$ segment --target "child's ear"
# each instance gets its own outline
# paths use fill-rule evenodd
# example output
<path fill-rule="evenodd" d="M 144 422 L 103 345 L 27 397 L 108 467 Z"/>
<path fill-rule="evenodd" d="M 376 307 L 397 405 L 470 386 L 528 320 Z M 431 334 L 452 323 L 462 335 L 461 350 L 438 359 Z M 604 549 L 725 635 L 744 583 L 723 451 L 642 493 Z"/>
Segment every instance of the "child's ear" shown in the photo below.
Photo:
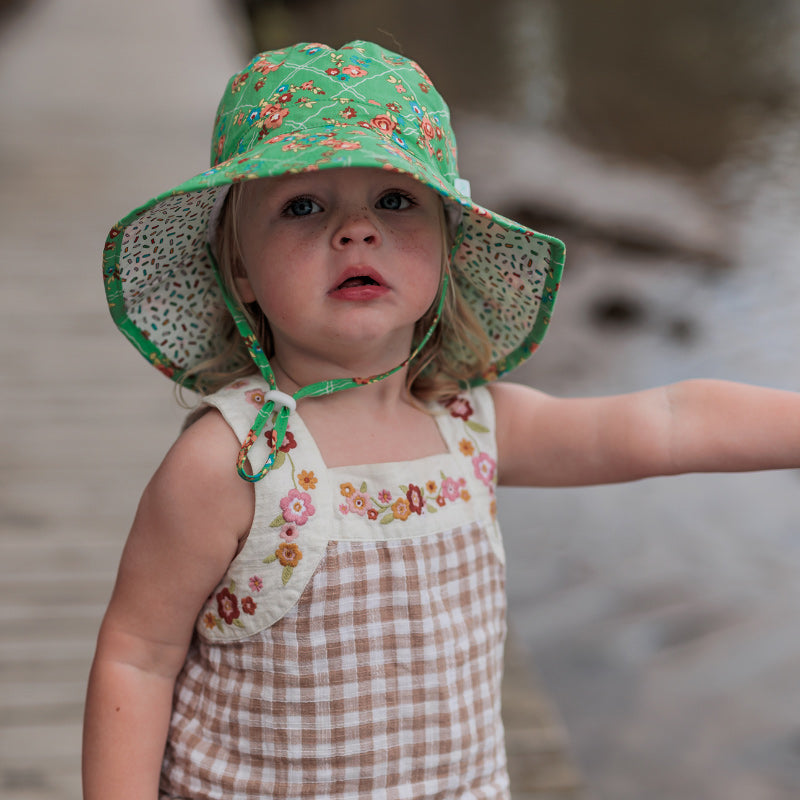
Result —
<path fill-rule="evenodd" d="M 233 268 L 233 282 L 236 287 L 236 291 L 243 303 L 254 303 L 256 299 L 256 295 L 245 270 L 238 258 L 237 258 Z"/>

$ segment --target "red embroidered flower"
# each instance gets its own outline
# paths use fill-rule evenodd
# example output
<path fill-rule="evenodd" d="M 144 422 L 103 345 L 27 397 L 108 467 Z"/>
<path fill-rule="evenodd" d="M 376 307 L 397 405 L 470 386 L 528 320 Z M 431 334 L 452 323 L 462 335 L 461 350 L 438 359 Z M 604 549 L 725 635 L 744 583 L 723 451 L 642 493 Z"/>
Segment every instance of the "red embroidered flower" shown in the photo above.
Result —
<path fill-rule="evenodd" d="M 296 448 L 297 444 L 294 436 L 290 431 L 286 431 L 283 442 L 278 451 L 286 453 L 290 450 Z M 277 435 L 274 429 L 271 429 L 265 433 L 265 437 L 270 450 L 274 450 L 277 439 Z"/>
<path fill-rule="evenodd" d="M 230 592 L 229 588 L 223 588 L 216 596 L 219 616 L 228 624 L 232 624 L 234 619 L 239 618 L 240 612 L 238 600 L 236 596 Z"/>
<path fill-rule="evenodd" d="M 342 72 L 352 77 L 359 77 L 363 76 L 367 74 L 366 70 L 359 67 L 352 65 L 350 65 L 343 68 Z"/>
<path fill-rule="evenodd" d="M 277 98 L 278 102 L 283 104 L 288 103 L 292 99 L 293 95 L 291 92 L 286 92 Z"/>
<path fill-rule="evenodd" d="M 331 76 L 335 76 L 339 74 L 340 70 L 337 68 L 329 68 L 325 70 L 326 74 L 330 75 Z"/>
<path fill-rule="evenodd" d="M 377 519 L 378 515 L 378 510 L 373 507 L 374 508 L 369 508 L 367 511 L 367 515 L 370 520 L 374 520 Z"/>
<path fill-rule="evenodd" d="M 349 106 L 342 110 L 341 115 L 347 119 L 351 119 L 356 116 L 356 112 L 354 108 Z"/>
<path fill-rule="evenodd" d="M 302 558 L 302 554 L 298 546 L 293 543 L 283 543 L 275 550 L 275 555 L 280 563 L 284 566 L 296 567 L 299 562 Z"/>
<path fill-rule="evenodd" d="M 460 418 L 466 421 L 473 415 L 474 411 L 468 400 L 462 397 L 456 396 L 446 401 L 444 405 L 448 408 L 451 416 L 455 418 Z"/>
<path fill-rule="evenodd" d="M 408 501 L 410 510 L 419 515 L 421 515 L 424 509 L 424 502 L 422 493 L 420 487 L 409 483 L 409 487 L 406 493 L 406 497 Z"/>
<path fill-rule="evenodd" d="M 243 612 L 249 615 L 254 615 L 257 605 L 253 599 L 253 598 L 248 596 L 243 599 L 241 603 L 241 608 Z"/>

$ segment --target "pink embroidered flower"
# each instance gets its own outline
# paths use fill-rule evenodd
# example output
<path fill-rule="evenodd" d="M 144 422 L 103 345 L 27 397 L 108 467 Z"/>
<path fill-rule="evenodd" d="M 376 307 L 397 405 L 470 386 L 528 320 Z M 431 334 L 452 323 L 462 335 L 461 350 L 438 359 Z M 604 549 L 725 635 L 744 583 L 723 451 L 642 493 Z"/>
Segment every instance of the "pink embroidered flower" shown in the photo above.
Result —
<path fill-rule="evenodd" d="M 232 624 L 234 619 L 239 618 L 240 614 L 239 606 L 237 597 L 227 588 L 223 588 L 216 596 L 219 616 L 228 624 Z"/>
<path fill-rule="evenodd" d="M 297 525 L 290 524 L 283 526 L 280 532 L 280 537 L 287 542 L 292 542 L 298 540 L 300 531 Z"/>
<path fill-rule="evenodd" d="M 378 492 L 378 499 L 380 503 L 387 504 L 392 500 L 392 493 L 385 489 Z"/>
<path fill-rule="evenodd" d="M 441 487 L 441 495 L 445 500 L 454 501 L 458 499 L 460 495 L 460 487 L 457 481 L 449 477 L 443 480 Z"/>
<path fill-rule="evenodd" d="M 454 396 L 445 402 L 445 407 L 448 408 L 450 415 L 455 418 L 460 418 L 466 421 L 471 417 L 474 411 L 471 405 L 467 399 L 458 396 Z"/>
<path fill-rule="evenodd" d="M 253 599 L 253 598 L 248 596 L 243 599 L 241 603 L 241 607 L 243 612 L 249 615 L 254 615 L 257 605 Z"/>
<path fill-rule="evenodd" d="M 492 485 L 495 474 L 496 467 L 496 463 L 488 454 L 481 452 L 472 459 L 475 475 L 478 478 L 487 486 Z"/>
<path fill-rule="evenodd" d="M 342 72 L 352 77 L 359 77 L 363 76 L 367 74 L 366 70 L 362 69 L 359 67 L 352 65 L 350 65 L 343 68 Z"/>
<path fill-rule="evenodd" d="M 262 579 L 258 576 L 252 576 L 248 582 L 249 587 L 252 592 L 256 593 L 260 592 L 263 588 L 263 583 Z"/>
<path fill-rule="evenodd" d="M 410 510 L 419 515 L 421 515 L 424 509 L 424 502 L 421 490 L 418 486 L 409 483 L 409 487 L 406 493 L 406 497 L 408 501 Z"/>
<path fill-rule="evenodd" d="M 344 515 L 348 514 L 350 510 L 347 504 L 343 503 L 338 506 L 340 512 Z"/>
<path fill-rule="evenodd" d="M 298 491 L 297 489 L 291 489 L 285 498 L 281 499 L 280 504 L 286 522 L 301 525 L 305 524 L 309 518 L 315 513 L 315 509 L 311 502 L 311 497 L 305 492 Z"/>
<path fill-rule="evenodd" d="M 347 498 L 347 503 L 349 510 L 361 516 L 364 516 L 372 504 L 369 496 L 361 492 L 356 491 Z"/>

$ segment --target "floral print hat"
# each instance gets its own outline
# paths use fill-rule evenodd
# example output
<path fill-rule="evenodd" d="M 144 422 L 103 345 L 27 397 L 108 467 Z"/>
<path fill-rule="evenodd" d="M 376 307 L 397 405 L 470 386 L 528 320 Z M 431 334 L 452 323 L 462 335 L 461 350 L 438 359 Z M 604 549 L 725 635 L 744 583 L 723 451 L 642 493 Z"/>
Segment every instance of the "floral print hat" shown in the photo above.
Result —
<path fill-rule="evenodd" d="M 452 257 L 452 278 L 489 336 L 493 349 L 490 371 L 474 377 L 473 384 L 488 382 L 518 365 L 536 349 L 547 328 L 563 263 L 564 245 L 557 239 L 533 231 L 471 202 L 467 181 L 460 180 L 456 163 L 456 144 L 446 104 L 422 69 L 414 62 L 369 42 L 355 41 L 337 50 L 321 44 L 304 44 L 260 54 L 230 80 L 218 108 L 212 137 L 211 168 L 148 201 L 118 222 L 107 235 L 103 263 L 106 292 L 113 320 L 145 358 L 170 378 L 194 389 L 193 380 L 183 373 L 222 352 L 222 332 L 232 314 L 254 361 L 270 385 L 276 389 L 268 362 L 249 326 L 219 281 L 210 244 L 226 190 L 233 182 L 314 169 L 350 167 L 379 167 L 406 173 L 442 194 L 449 214 L 461 219 Z M 260 425 L 277 405 L 287 416 L 294 403 L 277 391 Z M 345 381 L 351 387 L 386 376 Z M 449 358 L 463 357 L 451 343 Z M 296 397 L 328 393 L 314 389 Z"/>

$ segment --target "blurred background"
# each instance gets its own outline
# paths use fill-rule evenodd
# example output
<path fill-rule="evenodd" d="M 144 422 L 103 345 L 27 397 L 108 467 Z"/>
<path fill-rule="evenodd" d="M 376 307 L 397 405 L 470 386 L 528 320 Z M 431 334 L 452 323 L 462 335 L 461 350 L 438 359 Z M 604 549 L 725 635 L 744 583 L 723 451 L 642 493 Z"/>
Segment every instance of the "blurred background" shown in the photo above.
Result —
<path fill-rule="evenodd" d="M 711 376 L 800 389 L 797 365 L 800 352 L 800 3 L 793 0 L 406 0 L 405 4 L 352 0 L 182 0 L 105 3 L 100 0 L 0 0 L 0 240 L 2 244 L 0 319 L 0 797 L 74 800 L 80 796 L 78 766 L 83 695 L 97 630 L 138 495 L 179 428 L 183 414 L 169 385 L 122 339 L 107 316 L 99 257 L 108 227 L 147 198 L 206 168 L 213 111 L 228 77 L 257 50 L 305 40 L 337 44 L 368 38 L 419 60 L 452 106 L 462 169 L 478 202 L 566 240 L 568 253 L 562 292 L 545 346 L 511 377 L 557 394 L 583 395 L 630 390 L 688 377 Z M 536 780 L 538 750 L 514 739 L 517 798 L 587 797 L 608 800 L 795 800 L 800 794 L 800 473 L 690 476 L 593 489 L 502 492 L 512 643 L 530 678 L 556 705 L 550 723 L 570 734 L 552 745 L 553 757 L 572 764 L 557 780 Z"/>

